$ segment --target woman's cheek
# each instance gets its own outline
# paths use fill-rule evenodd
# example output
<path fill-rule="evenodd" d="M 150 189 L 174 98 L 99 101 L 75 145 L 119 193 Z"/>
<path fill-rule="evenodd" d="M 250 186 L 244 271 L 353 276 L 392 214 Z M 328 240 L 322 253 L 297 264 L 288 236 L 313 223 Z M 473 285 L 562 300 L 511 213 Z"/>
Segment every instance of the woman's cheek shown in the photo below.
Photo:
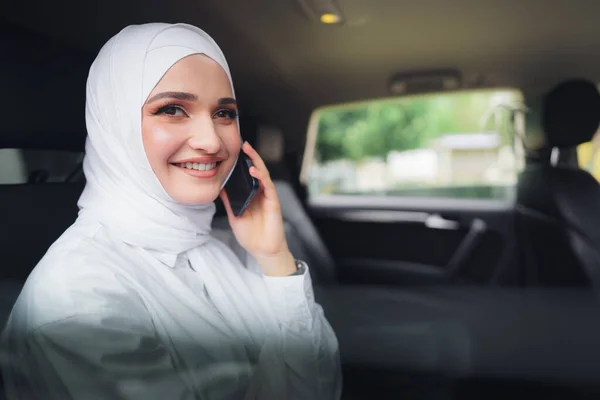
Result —
<path fill-rule="evenodd" d="M 152 127 L 150 132 L 151 140 L 152 152 L 155 156 L 154 159 L 169 160 L 174 153 L 181 147 L 181 144 L 176 142 L 177 135 L 174 135 L 171 131 L 159 126 L 155 127 Z"/>
<path fill-rule="evenodd" d="M 225 138 L 227 145 L 228 153 L 234 158 L 236 158 L 241 149 L 242 142 L 239 131 L 236 125 L 234 125 L 233 128 L 226 132 Z"/>
<path fill-rule="evenodd" d="M 152 128 L 151 133 L 154 142 L 158 145 L 167 145 L 173 140 L 173 136 L 170 132 L 170 131 L 162 127 L 158 126 Z"/>

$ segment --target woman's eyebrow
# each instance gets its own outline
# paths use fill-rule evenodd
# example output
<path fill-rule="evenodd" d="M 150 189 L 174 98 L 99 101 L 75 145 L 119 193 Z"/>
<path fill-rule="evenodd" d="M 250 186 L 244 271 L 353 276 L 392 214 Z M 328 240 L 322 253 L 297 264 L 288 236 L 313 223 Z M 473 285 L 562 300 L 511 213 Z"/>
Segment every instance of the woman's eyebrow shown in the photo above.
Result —
<path fill-rule="evenodd" d="M 226 105 L 231 104 L 236 105 L 237 103 L 237 101 L 233 98 L 220 98 L 218 101 L 219 104 L 222 105 Z"/>
<path fill-rule="evenodd" d="M 162 92 L 155 95 L 148 100 L 147 103 L 151 103 L 158 100 L 166 98 L 172 98 L 177 100 L 188 101 L 198 101 L 198 96 L 191 93 L 167 91 L 169 92 Z"/>

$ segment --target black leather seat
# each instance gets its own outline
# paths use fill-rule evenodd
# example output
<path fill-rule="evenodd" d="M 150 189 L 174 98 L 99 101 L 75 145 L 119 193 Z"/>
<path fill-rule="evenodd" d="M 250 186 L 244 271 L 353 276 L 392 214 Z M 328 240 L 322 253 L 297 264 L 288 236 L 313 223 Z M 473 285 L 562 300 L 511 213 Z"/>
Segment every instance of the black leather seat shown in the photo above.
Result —
<path fill-rule="evenodd" d="M 290 248 L 298 258 L 304 259 L 311 267 L 311 276 L 316 284 L 331 284 L 336 282 L 336 272 L 333 258 L 322 239 L 319 233 L 306 212 L 299 198 L 290 183 L 286 181 L 275 180 L 274 182 L 282 207 L 283 219 L 290 227 L 286 235 Z"/>
<path fill-rule="evenodd" d="M 84 186 L 79 183 L 51 183 L 47 184 L 34 184 L 0 185 L 0 218 L 2 225 L 0 232 L 0 244 L 2 256 L 1 278 L 24 281 L 32 269 L 42 257 L 50 246 L 76 219 L 78 210 L 76 202 Z"/>
<path fill-rule="evenodd" d="M 75 220 L 78 212 L 77 201 L 83 189 L 83 182 L 76 183 L 40 183 L 0 184 L 0 252 L 2 259 L 0 266 L 0 325 L 1 327 L 29 274 L 51 245 Z M 59 138 L 47 147 L 47 138 L 37 142 L 19 135 L 10 135 L 5 133 L 0 135 L 0 149 L 13 148 L 23 148 L 48 150 L 48 147 L 55 149 L 61 144 Z M 69 148 L 72 144 L 68 144 L 64 147 Z"/>
<path fill-rule="evenodd" d="M 541 116 L 542 128 L 546 138 L 547 148 L 536 153 L 546 156 L 530 158 L 518 181 L 516 206 L 522 258 L 521 269 L 523 282 L 527 285 L 558 286 L 589 286 L 600 288 L 600 185 L 589 173 L 578 168 L 576 160 L 576 146 L 591 140 L 598 129 L 600 122 L 600 95 L 595 84 L 584 80 L 574 79 L 559 84 L 543 97 Z"/>
<path fill-rule="evenodd" d="M 76 204 L 84 186 L 84 181 L 68 183 L 33 183 L 0 185 L 0 221 L 3 221 L 0 233 L 0 248 L 4 259 L 0 268 L 0 280 L 23 283 L 33 268 L 42 257 L 50 246 L 76 219 L 78 210 Z M 321 284 L 333 283 L 336 279 L 333 259 L 307 214 L 289 182 L 279 180 L 275 182 L 282 206 L 282 210 L 288 243 L 295 256 L 308 262 L 315 282 Z M 233 237 L 225 216 L 216 216 L 212 231 L 219 238 L 228 241 Z M 4 146 L 0 138 L 0 149 Z"/>

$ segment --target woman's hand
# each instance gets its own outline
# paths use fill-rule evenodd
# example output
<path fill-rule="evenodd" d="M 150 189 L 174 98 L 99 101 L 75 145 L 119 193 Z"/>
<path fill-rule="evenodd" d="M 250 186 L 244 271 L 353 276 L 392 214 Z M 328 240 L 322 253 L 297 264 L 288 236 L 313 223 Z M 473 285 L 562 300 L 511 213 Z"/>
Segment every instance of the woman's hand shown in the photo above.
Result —
<path fill-rule="evenodd" d="M 260 264 L 265 275 L 276 276 L 290 275 L 296 271 L 296 263 L 288 248 L 284 230 L 280 204 L 275 187 L 263 160 L 247 141 L 242 145 L 242 150 L 251 160 L 254 166 L 250 168 L 250 175 L 259 180 L 259 189 L 251 203 L 245 212 L 241 217 L 237 217 L 233 214 L 225 189 L 221 192 L 220 196 L 225 206 L 228 216 L 229 223 L 236 238 L 242 247 L 252 255 Z"/>

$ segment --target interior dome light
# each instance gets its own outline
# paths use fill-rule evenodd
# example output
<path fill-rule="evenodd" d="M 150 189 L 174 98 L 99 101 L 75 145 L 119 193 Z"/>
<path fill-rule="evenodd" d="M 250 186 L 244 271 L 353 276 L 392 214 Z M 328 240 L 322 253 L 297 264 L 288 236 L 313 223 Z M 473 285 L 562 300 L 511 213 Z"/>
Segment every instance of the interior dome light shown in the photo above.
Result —
<path fill-rule="evenodd" d="M 320 16 L 320 21 L 325 24 L 335 24 L 340 22 L 342 18 L 338 15 L 333 13 L 325 13 Z"/>

